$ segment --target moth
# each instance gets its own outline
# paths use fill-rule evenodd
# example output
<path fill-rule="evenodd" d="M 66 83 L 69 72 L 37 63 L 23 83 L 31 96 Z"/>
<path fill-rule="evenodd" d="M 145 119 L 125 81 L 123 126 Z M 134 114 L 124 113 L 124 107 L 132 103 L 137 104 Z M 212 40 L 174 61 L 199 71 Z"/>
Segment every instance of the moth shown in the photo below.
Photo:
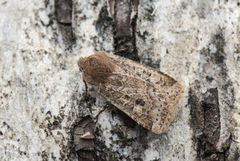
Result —
<path fill-rule="evenodd" d="M 87 89 L 87 85 L 91 85 L 95 91 L 103 96 L 111 103 L 121 110 L 143 127 L 153 132 L 158 134 L 163 132 L 165 128 L 173 118 L 172 116 L 177 105 L 184 91 L 182 85 L 172 77 L 162 72 L 120 56 L 109 54 L 103 51 L 94 54 L 88 57 L 80 57 L 77 63 L 80 69 L 83 73 L 83 80 Z"/>

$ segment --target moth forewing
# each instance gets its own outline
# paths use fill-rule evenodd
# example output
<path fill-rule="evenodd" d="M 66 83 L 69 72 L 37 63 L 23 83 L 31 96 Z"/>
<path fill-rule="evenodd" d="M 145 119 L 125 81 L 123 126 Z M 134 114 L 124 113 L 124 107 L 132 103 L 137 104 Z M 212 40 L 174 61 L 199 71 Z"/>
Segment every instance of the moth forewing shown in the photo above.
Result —
<path fill-rule="evenodd" d="M 86 83 L 92 85 L 93 88 L 110 102 L 124 112 L 139 124 L 155 133 L 161 133 L 172 119 L 172 116 L 180 98 L 183 92 L 183 88 L 181 84 L 171 77 L 164 73 L 140 64 L 128 59 L 114 55 L 107 54 L 106 52 L 99 52 L 86 58 L 80 58 L 78 62 L 79 67 L 83 69 L 83 78 Z"/>

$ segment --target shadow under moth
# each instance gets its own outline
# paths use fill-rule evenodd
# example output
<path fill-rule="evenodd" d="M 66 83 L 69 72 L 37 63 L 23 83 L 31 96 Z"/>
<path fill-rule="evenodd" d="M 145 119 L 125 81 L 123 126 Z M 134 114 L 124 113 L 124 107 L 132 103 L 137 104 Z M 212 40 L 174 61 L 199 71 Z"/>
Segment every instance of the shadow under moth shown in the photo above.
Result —
<path fill-rule="evenodd" d="M 83 80 L 86 86 L 87 91 L 87 84 L 91 85 L 94 89 L 97 92 L 107 99 L 111 103 L 121 110 L 143 127 L 155 133 L 161 133 L 173 118 L 172 117 L 176 106 L 183 93 L 183 86 L 177 81 L 168 75 L 162 72 L 120 56 L 109 54 L 103 51 L 94 54 L 88 57 L 80 57 L 77 63 L 79 67 L 83 72 Z"/>

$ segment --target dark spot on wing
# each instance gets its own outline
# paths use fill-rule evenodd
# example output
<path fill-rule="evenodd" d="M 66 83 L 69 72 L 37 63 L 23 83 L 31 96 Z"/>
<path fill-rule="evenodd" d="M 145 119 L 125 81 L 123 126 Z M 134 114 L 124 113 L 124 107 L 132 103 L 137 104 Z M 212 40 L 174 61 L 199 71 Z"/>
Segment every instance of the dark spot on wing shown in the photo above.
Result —
<path fill-rule="evenodd" d="M 130 97 L 127 95 L 125 95 L 124 98 L 128 100 Z"/>
<path fill-rule="evenodd" d="M 139 105 L 144 106 L 145 105 L 145 101 L 142 99 L 137 99 L 135 102 L 136 105 Z"/>

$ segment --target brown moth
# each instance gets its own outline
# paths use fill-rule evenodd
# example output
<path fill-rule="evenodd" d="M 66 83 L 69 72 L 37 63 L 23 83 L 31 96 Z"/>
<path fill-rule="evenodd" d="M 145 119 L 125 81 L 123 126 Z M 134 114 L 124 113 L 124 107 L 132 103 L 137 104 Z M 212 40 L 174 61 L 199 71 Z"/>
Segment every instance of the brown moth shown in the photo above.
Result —
<path fill-rule="evenodd" d="M 78 61 L 78 65 L 83 72 L 83 79 L 85 83 L 90 85 L 99 93 L 114 105 L 124 112 L 139 124 L 155 133 L 161 133 L 173 118 L 172 117 L 176 106 L 183 93 L 183 86 L 177 81 L 168 75 L 162 72 L 120 56 L 109 54 L 103 51 L 102 51 L 85 58 L 81 57 Z"/>

